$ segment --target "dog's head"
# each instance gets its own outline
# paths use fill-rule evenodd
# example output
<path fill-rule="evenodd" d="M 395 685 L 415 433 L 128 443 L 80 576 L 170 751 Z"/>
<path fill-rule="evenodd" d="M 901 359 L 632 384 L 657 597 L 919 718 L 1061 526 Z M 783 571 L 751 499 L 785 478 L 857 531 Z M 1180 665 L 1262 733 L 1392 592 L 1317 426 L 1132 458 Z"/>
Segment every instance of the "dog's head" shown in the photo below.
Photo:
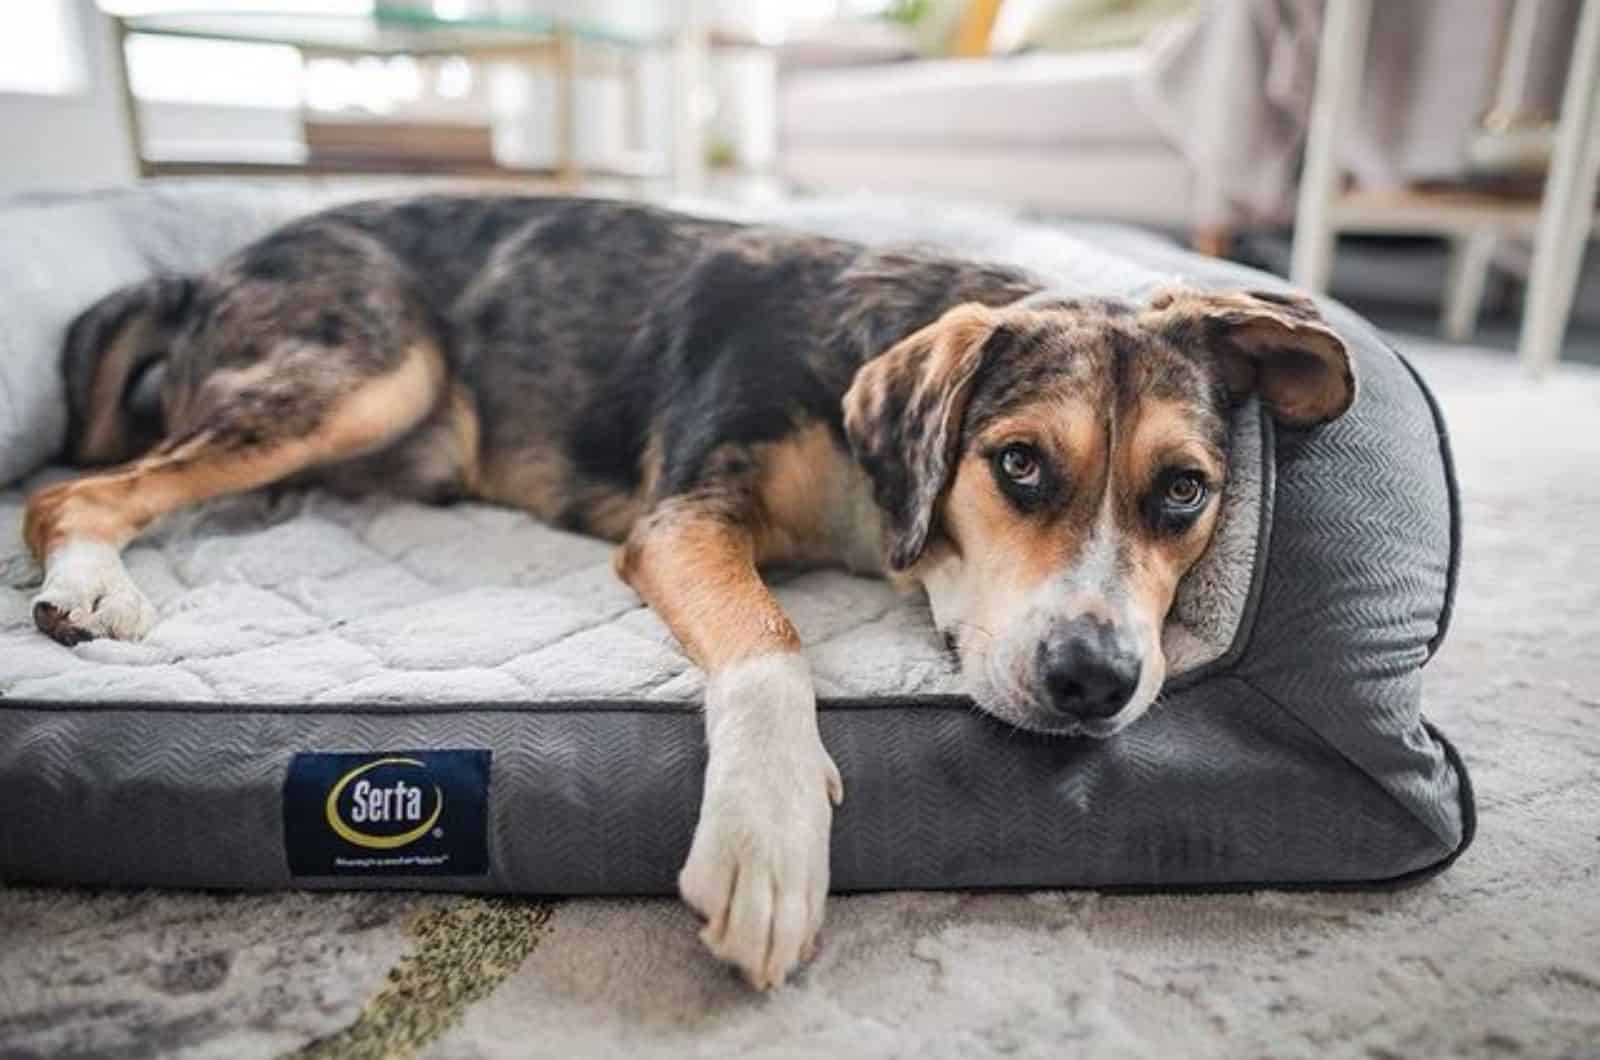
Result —
<path fill-rule="evenodd" d="M 1022 727 L 1107 737 L 1146 711 L 1166 677 L 1160 634 L 1180 579 L 1206 549 L 1214 530 L 1226 476 L 1229 405 L 1255 392 L 1279 422 L 1310 427 L 1340 416 L 1354 400 L 1355 384 L 1346 347 L 1305 299 L 1271 293 L 1214 294 L 1174 289 L 1140 307 L 1108 300 L 1063 300 L 1038 295 L 1007 307 L 957 306 L 862 367 L 844 401 L 846 433 L 888 519 L 891 567 L 924 584 L 937 625 L 954 647 L 970 690 L 982 708 Z"/>

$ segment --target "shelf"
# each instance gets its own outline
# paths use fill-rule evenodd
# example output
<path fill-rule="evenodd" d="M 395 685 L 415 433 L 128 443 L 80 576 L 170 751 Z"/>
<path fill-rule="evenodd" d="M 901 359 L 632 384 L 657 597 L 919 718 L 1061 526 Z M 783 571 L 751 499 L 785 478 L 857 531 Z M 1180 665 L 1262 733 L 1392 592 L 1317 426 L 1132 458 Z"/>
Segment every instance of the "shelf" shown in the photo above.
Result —
<path fill-rule="evenodd" d="M 478 180 L 556 182 L 561 180 L 561 171 L 554 166 L 522 167 L 495 165 L 431 165 L 421 162 L 403 162 L 378 159 L 305 162 L 288 160 L 227 160 L 155 158 L 142 160 L 143 177 L 231 176 L 256 177 L 312 176 L 318 177 L 351 176 L 448 176 Z M 661 178 L 661 173 L 623 164 L 579 165 L 575 175 L 577 179 L 644 181 Z"/>
<path fill-rule="evenodd" d="M 1477 232 L 1532 238 L 1538 224 L 1539 200 L 1460 189 L 1404 189 L 1388 191 L 1353 189 L 1336 199 L 1330 210 L 1333 228 L 1340 232 L 1467 235 Z"/>

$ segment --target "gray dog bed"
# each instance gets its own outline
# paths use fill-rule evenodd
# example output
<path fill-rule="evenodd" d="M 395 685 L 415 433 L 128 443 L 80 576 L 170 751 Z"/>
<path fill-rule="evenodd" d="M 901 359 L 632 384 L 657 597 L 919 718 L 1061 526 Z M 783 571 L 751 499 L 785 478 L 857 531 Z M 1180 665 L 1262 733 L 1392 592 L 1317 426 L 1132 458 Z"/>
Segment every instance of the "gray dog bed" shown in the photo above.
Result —
<path fill-rule="evenodd" d="M 46 466 L 65 425 L 54 351 L 69 316 L 109 289 L 159 268 L 195 269 L 317 201 L 300 193 L 194 186 L 0 205 L 0 483 L 0 647 L 0 878 L 16 881 L 247 887 L 383 886 L 560 893 L 670 892 L 694 825 L 703 759 L 698 677 L 658 621 L 610 574 L 609 545 L 542 527 L 520 513 L 472 505 L 443 508 L 284 491 L 233 499 L 174 516 L 128 549 L 127 565 L 162 617 L 144 642 L 60 646 L 33 631 L 28 605 L 39 578 L 17 539 L 24 489 L 64 473 Z M 1175 675 L 1153 713 L 1108 743 L 1038 737 L 988 719 L 963 698 L 918 600 L 837 571 L 787 572 L 774 576 L 816 671 L 824 739 L 846 778 L 847 800 L 835 817 L 832 871 L 837 889 L 1053 886 L 1345 885 L 1406 880 L 1443 868 L 1471 841 L 1472 795 L 1458 757 L 1421 716 L 1422 674 L 1447 625 L 1459 536 L 1444 427 L 1418 379 L 1370 326 L 1336 305 L 1327 307 L 1357 360 L 1362 395 L 1346 418 L 1313 433 L 1276 430 L 1252 404 L 1236 416 L 1232 482 L 1217 542 L 1185 582 L 1165 639 Z M 1271 277 L 1185 254 L 1156 239 L 1112 228 L 1057 231 L 991 216 L 942 213 L 936 222 L 882 203 L 787 206 L 766 218 L 869 240 L 914 238 L 1034 268 L 1064 288 L 1139 295 L 1174 279 L 1209 287 L 1279 287 Z"/>

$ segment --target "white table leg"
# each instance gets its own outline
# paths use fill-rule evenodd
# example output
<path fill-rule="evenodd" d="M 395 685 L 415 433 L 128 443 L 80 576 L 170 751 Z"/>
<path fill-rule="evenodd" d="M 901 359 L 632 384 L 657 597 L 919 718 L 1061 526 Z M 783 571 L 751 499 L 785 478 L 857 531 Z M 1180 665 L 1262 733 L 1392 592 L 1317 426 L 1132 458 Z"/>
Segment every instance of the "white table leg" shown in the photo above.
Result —
<path fill-rule="evenodd" d="M 576 39 L 571 27 L 564 24 L 558 27 L 556 34 L 556 101 L 557 178 L 563 190 L 569 193 L 576 191 L 582 178 L 577 159 L 577 114 Z"/>
<path fill-rule="evenodd" d="M 706 182 L 706 140 L 704 124 L 703 103 L 709 90 L 709 34 L 701 10 L 703 5 L 695 0 L 688 0 L 674 40 L 672 79 L 672 150 L 674 191 L 680 195 L 694 195 L 702 192 Z"/>
<path fill-rule="evenodd" d="M 1558 360 L 1575 288 L 1594 218 L 1596 193 L 1600 190 L 1600 0 L 1588 0 L 1583 5 L 1557 125 L 1550 167 L 1544 190 L 1518 351 L 1525 370 L 1540 375 Z"/>
<path fill-rule="evenodd" d="M 1371 13 L 1371 0 L 1329 0 L 1325 14 L 1316 82 L 1296 214 L 1291 276 L 1295 283 L 1317 293 L 1326 289 L 1331 272 L 1336 235 L 1332 213 L 1341 189 L 1338 151 L 1344 125 L 1358 98 Z"/>
<path fill-rule="evenodd" d="M 1442 336 L 1454 342 L 1466 342 L 1473 335 L 1479 315 L 1492 259 L 1497 240 L 1492 232 L 1480 231 L 1453 239 L 1441 329 Z"/>

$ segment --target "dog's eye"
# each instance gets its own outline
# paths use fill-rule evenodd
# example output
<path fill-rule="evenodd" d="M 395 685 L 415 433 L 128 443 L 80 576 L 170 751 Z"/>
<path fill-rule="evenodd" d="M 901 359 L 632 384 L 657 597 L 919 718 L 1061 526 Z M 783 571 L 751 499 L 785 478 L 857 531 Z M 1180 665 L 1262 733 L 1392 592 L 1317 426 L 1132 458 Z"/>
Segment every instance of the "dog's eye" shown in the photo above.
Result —
<path fill-rule="evenodd" d="M 1211 496 L 1212 489 L 1205 475 L 1197 470 L 1171 469 L 1161 475 L 1143 501 L 1142 506 L 1150 525 L 1159 532 L 1177 534 L 1186 532 L 1197 523 Z"/>
<path fill-rule="evenodd" d="M 1042 480 L 1042 469 L 1038 453 L 1032 446 L 1019 443 L 1014 443 L 1002 448 L 997 457 L 997 465 L 1002 475 L 1013 484 L 1028 489 L 1037 488 Z"/>
<path fill-rule="evenodd" d="M 1167 483 L 1164 495 L 1164 506 L 1173 514 L 1185 514 L 1196 511 L 1203 506 L 1209 495 L 1209 488 L 1200 473 L 1190 471 L 1174 475 Z"/>

